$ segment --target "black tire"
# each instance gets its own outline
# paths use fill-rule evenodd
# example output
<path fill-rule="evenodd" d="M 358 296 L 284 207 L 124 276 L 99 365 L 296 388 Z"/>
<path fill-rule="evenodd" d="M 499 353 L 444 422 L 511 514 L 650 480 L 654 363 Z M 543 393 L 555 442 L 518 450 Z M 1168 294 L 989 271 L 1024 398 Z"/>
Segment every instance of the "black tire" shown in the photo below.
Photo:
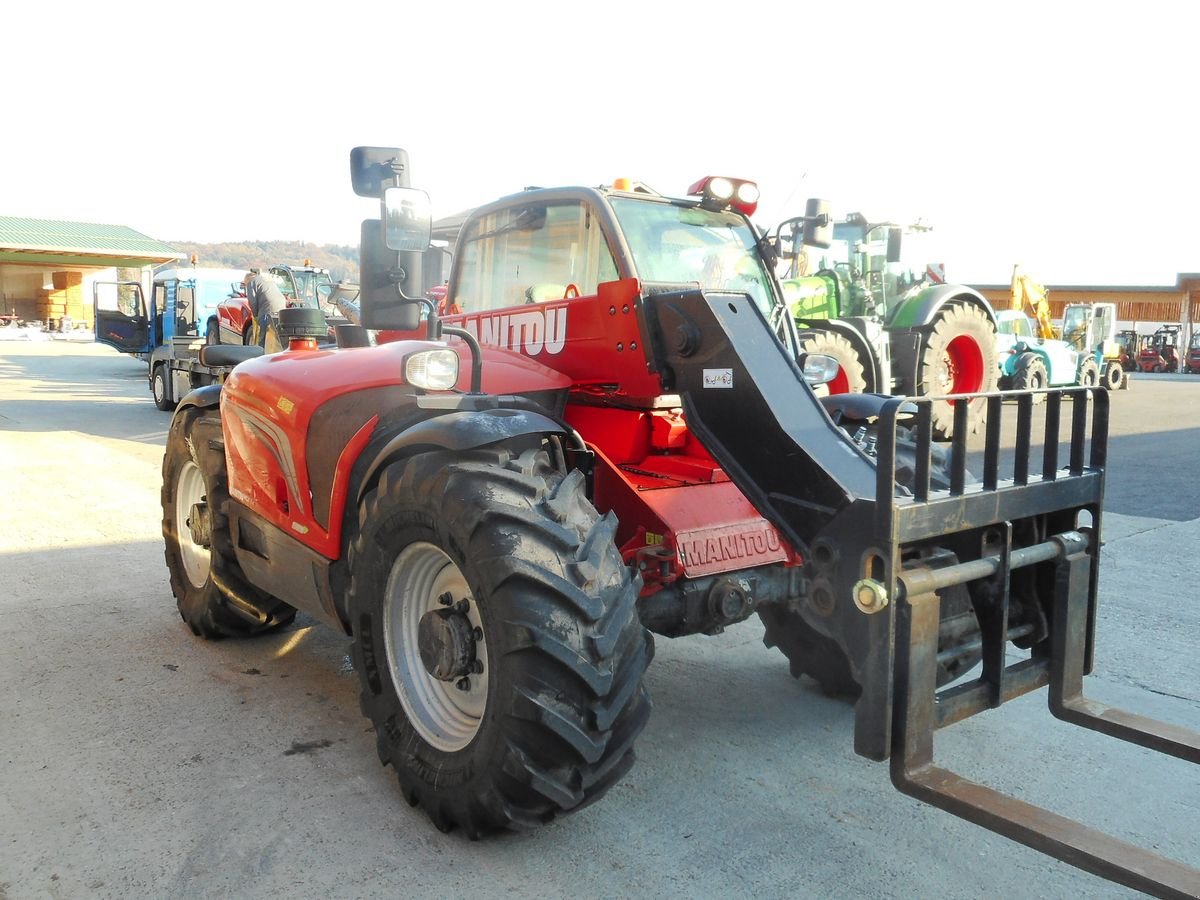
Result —
<path fill-rule="evenodd" d="M 164 455 L 161 499 L 163 511 L 162 528 L 171 587 L 182 619 L 196 635 L 211 639 L 251 635 L 287 624 L 294 618 L 296 609 L 248 585 L 235 559 L 225 506 L 228 494 L 220 415 L 216 410 L 185 409 L 173 418 Z M 203 523 L 199 537 L 192 526 L 197 515 Z"/>
<path fill-rule="evenodd" d="M 1044 361 L 1037 354 L 1030 352 L 1025 352 L 1017 360 L 1011 382 L 1013 390 L 1040 390 L 1047 387 L 1049 380 L 1047 371 Z M 1045 394 L 1035 394 L 1033 400 L 1035 404 L 1043 402 L 1045 398 Z"/>
<path fill-rule="evenodd" d="M 1109 391 L 1113 391 L 1121 389 L 1125 380 L 1125 372 L 1120 362 L 1116 360 L 1110 360 L 1106 366 L 1103 377 L 1104 385 Z"/>
<path fill-rule="evenodd" d="M 1093 387 L 1098 385 L 1100 380 L 1100 374 L 1099 369 L 1094 359 L 1089 359 L 1084 360 L 1080 368 L 1078 380 L 1079 385 L 1087 387 Z"/>
<path fill-rule="evenodd" d="M 796 679 L 808 674 L 828 696 L 856 699 L 861 692 L 845 652 L 834 639 L 823 634 L 807 622 L 802 614 L 780 603 L 759 608 L 758 614 L 765 628 L 763 643 L 769 648 L 778 648 L 789 661 L 791 673 Z M 965 588 L 957 587 L 942 592 L 943 642 L 955 647 L 962 642 L 964 631 L 979 631 L 969 596 Z M 898 485 L 912 489 L 915 474 L 916 443 L 901 436 L 897 441 L 896 475 Z M 950 683 L 978 662 L 982 655 L 976 652 L 958 656 L 938 665 L 937 687 Z M 929 485 L 935 490 L 949 489 L 949 455 L 941 448 L 933 447 Z M 974 477 L 967 473 L 966 482 L 974 482 Z"/>
<path fill-rule="evenodd" d="M 633 743 L 648 719 L 650 703 L 641 679 L 653 655 L 653 637 L 641 625 L 635 608 L 638 589 L 614 544 L 616 517 L 598 515 L 586 498 L 582 473 L 556 473 L 543 449 L 493 447 L 469 452 L 431 452 L 389 465 L 361 505 L 357 537 L 351 546 L 349 608 L 354 637 L 353 658 L 362 682 L 362 710 L 374 723 L 380 761 L 393 766 L 407 801 L 424 809 L 439 830 L 461 827 L 471 839 L 496 830 L 530 828 L 599 799 L 634 762 Z M 438 678 L 421 658 L 430 649 L 455 648 Z"/>
<path fill-rule="evenodd" d="M 985 313 L 974 305 L 950 304 L 941 309 L 932 323 L 923 333 L 917 378 L 917 394 L 936 396 L 957 393 L 981 393 L 995 390 L 997 373 L 994 326 Z M 939 401 L 932 404 L 932 426 L 935 440 L 949 440 L 954 434 L 954 404 L 950 401 Z M 968 435 L 982 430 L 986 421 L 987 404 L 985 398 L 970 400 L 967 424 Z"/>
<path fill-rule="evenodd" d="M 177 404 L 171 395 L 171 388 L 170 381 L 167 375 L 168 370 L 166 364 L 158 364 L 153 369 L 151 379 L 151 389 L 156 408 L 162 411 L 173 411 Z"/>
<path fill-rule="evenodd" d="M 817 329 L 801 330 L 799 338 L 801 352 L 828 355 L 838 361 L 840 372 L 827 386 L 830 394 L 845 393 L 862 393 L 868 390 L 864 364 L 855 348 L 848 339 L 834 332 Z"/>
<path fill-rule="evenodd" d="M 208 320 L 206 327 L 205 342 L 206 346 L 213 346 L 221 344 L 220 326 L 217 318 L 212 318 Z"/>

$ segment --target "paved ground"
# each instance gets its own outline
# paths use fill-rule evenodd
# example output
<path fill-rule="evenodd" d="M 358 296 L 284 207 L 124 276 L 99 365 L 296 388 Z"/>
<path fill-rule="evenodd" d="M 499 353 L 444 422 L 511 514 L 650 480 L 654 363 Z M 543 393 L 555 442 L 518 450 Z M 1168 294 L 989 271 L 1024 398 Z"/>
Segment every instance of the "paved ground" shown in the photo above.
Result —
<path fill-rule="evenodd" d="M 656 705 L 631 774 L 598 804 L 541 831 L 472 843 L 437 831 L 399 796 L 392 772 L 379 767 L 343 638 L 302 618 L 285 632 L 250 641 L 207 643 L 194 639 L 178 618 L 167 584 L 160 533 L 159 471 L 168 417 L 152 407 L 142 364 L 89 344 L 4 342 L 0 352 L 0 899 L 122 897 L 495 897 L 1121 897 L 1129 893 L 904 797 L 890 787 L 886 768 L 851 752 L 852 710 L 788 676 L 783 657 L 762 647 L 758 623 L 740 625 L 718 638 L 661 639 L 647 680 Z M 1156 375 L 1113 397 L 1114 429 L 1095 696 L 1200 729 L 1200 610 L 1193 588 L 1200 545 L 1195 448 L 1200 431 L 1200 379 Z M 939 760 L 981 780 L 1200 867 L 1200 776 L 1194 767 L 1055 722 L 1036 695 L 961 724 L 939 735 Z"/>

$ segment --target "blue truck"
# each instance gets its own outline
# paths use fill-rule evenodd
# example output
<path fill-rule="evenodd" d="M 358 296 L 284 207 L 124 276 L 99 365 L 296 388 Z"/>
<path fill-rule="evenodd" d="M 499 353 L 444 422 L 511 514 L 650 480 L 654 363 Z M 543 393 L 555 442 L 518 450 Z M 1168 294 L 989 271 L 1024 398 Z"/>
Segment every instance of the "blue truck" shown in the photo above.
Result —
<path fill-rule="evenodd" d="M 219 381 L 226 372 L 226 368 L 206 365 L 200 360 L 200 350 L 208 343 L 215 343 L 217 336 L 208 334 L 209 324 L 215 317 L 218 304 L 235 294 L 242 284 L 247 270 L 188 266 L 160 270 L 152 276 L 152 296 L 148 302 L 140 282 L 95 282 L 93 292 L 95 340 L 147 362 L 148 385 L 158 409 L 172 411 L 179 400 L 192 388 Z"/>

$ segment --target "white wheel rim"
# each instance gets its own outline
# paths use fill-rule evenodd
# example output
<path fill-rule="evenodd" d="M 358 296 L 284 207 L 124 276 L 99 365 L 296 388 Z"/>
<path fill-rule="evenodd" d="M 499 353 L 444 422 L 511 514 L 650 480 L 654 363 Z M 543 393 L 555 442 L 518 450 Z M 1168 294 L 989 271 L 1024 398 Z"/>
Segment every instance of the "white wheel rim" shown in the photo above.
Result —
<path fill-rule="evenodd" d="M 159 402 L 163 401 L 165 397 L 165 380 L 161 368 L 156 371 L 153 383 L 155 400 Z"/>
<path fill-rule="evenodd" d="M 202 472 L 190 458 L 182 466 L 176 481 L 175 500 L 175 531 L 185 573 L 192 586 L 202 589 L 208 580 L 211 562 L 210 549 L 194 542 L 189 521 L 193 506 L 205 500 L 205 486 Z"/>
<path fill-rule="evenodd" d="M 449 593 L 455 602 L 468 599 L 467 619 L 480 635 L 482 622 L 468 583 L 456 564 L 437 547 L 427 542 L 417 542 L 406 547 L 396 559 L 389 574 L 383 600 L 384 639 L 389 669 L 395 688 L 408 719 L 426 742 L 445 753 L 464 749 L 479 731 L 486 705 L 489 673 L 487 650 L 483 640 L 477 640 L 475 658 L 483 665 L 482 673 L 467 675 L 469 689 L 459 689 L 457 680 L 443 681 L 429 673 L 422 662 L 419 649 L 419 622 L 428 611 L 444 608 L 439 598 Z"/>

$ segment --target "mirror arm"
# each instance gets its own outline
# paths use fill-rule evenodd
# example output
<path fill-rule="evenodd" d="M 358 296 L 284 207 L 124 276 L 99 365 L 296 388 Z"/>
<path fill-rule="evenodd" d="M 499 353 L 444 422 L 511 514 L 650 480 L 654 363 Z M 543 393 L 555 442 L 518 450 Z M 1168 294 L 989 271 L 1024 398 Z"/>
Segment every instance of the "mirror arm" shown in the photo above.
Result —
<path fill-rule="evenodd" d="M 454 326 L 442 326 L 443 333 L 459 337 L 466 342 L 470 350 L 472 360 L 471 369 L 471 380 L 470 393 L 475 394 L 481 393 L 482 368 L 482 354 L 480 344 L 474 335 L 468 330 Z"/>

